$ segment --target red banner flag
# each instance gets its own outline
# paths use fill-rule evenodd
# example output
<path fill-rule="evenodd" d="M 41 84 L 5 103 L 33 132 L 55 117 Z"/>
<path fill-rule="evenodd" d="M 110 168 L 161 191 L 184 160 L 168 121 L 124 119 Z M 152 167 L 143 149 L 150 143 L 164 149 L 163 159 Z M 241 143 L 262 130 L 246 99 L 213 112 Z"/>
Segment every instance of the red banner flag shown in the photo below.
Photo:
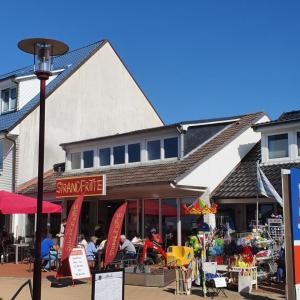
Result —
<path fill-rule="evenodd" d="M 74 202 L 71 208 L 68 216 L 64 234 L 64 237 L 62 249 L 61 264 L 58 270 L 56 277 L 62 277 L 71 276 L 71 274 L 68 259 L 71 252 L 74 247 L 76 246 L 78 229 L 79 219 L 82 204 L 84 197 L 83 195 L 80 195 Z"/>
<path fill-rule="evenodd" d="M 124 218 L 127 206 L 127 202 L 126 202 L 118 208 L 115 213 L 112 219 L 109 230 L 108 237 L 106 244 L 105 258 L 104 265 L 105 266 L 107 266 L 115 257 L 119 248 L 120 235 L 121 233 Z"/>

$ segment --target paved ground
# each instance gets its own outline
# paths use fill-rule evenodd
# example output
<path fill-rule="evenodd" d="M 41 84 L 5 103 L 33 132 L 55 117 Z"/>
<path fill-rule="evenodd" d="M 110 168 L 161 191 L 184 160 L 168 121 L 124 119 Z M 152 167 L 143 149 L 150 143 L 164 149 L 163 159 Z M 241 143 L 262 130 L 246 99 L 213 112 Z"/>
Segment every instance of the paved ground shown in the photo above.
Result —
<path fill-rule="evenodd" d="M 10 300 L 15 291 L 27 280 L 32 276 L 32 272 L 27 271 L 29 265 L 4 264 L 6 265 L 0 265 L 0 300 Z M 51 273 L 43 273 L 42 290 L 42 299 L 45 300 L 61 299 L 63 296 L 63 300 L 80 300 L 91 299 L 91 282 L 87 281 L 73 287 L 72 286 L 61 288 L 51 288 L 49 279 L 56 274 L 53 272 Z M 187 297 L 185 296 L 174 296 L 174 285 L 171 285 L 166 288 L 150 288 L 130 286 L 125 286 L 125 300 L 160 300 L 158 299 L 169 300 L 184 299 L 199 300 L 200 290 L 194 289 L 193 291 L 193 295 Z M 236 292 L 230 291 L 226 291 L 229 300 L 241 299 L 274 300 L 284 299 L 285 298 L 270 286 L 268 287 L 262 288 L 251 295 L 240 295 Z M 30 295 L 27 287 L 18 297 L 17 299 L 24 300 L 30 299 Z M 226 299 L 224 296 L 220 296 L 216 299 Z"/>

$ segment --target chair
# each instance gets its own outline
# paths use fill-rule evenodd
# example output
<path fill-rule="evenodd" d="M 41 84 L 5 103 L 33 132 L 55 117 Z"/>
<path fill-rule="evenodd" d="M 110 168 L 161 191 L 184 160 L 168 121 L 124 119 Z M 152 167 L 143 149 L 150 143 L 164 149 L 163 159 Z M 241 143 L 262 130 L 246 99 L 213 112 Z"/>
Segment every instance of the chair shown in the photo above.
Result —
<path fill-rule="evenodd" d="M 202 270 L 204 273 L 205 278 L 205 282 L 207 289 L 207 290 L 210 295 L 213 299 L 215 295 L 219 296 L 221 292 L 227 299 L 227 296 L 224 290 L 227 286 L 227 283 L 225 277 L 217 276 L 217 263 L 215 262 L 204 262 L 202 266 Z"/>

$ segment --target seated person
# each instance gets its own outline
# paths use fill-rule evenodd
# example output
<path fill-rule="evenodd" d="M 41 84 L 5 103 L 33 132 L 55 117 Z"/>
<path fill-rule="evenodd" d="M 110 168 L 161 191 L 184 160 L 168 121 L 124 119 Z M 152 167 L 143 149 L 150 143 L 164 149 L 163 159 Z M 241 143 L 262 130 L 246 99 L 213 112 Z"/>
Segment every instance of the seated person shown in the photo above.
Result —
<path fill-rule="evenodd" d="M 125 254 L 125 258 L 135 258 L 136 254 L 136 250 L 132 242 L 127 239 L 125 235 L 121 235 L 120 240 L 120 245 L 121 243 L 120 250 Z"/>
<path fill-rule="evenodd" d="M 79 237 L 78 246 L 80 246 L 86 249 L 86 248 L 88 244 L 85 238 L 84 234 L 80 234 Z"/>
<path fill-rule="evenodd" d="M 57 255 L 58 245 L 55 245 L 52 239 L 52 235 L 48 233 L 42 241 L 41 246 L 41 256 L 43 260 L 47 261 L 46 265 L 44 266 L 42 270 L 45 271 L 50 271 L 51 267 L 51 262 L 56 260 L 57 259 Z"/>
<path fill-rule="evenodd" d="M 96 236 L 92 236 L 90 239 L 90 241 L 87 245 L 86 248 L 86 253 L 87 259 L 90 265 L 92 264 L 89 262 L 93 262 L 95 260 L 95 256 L 97 252 L 97 249 L 95 245 L 97 241 L 97 237 Z"/>
<path fill-rule="evenodd" d="M 136 233 L 132 240 L 130 241 L 135 245 L 141 245 L 143 242 L 139 233 Z"/>

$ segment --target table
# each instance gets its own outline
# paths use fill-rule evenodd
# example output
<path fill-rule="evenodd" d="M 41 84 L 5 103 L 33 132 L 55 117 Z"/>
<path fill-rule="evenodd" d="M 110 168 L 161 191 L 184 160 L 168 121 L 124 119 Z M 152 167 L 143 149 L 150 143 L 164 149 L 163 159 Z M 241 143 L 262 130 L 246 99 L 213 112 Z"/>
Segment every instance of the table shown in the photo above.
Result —
<path fill-rule="evenodd" d="M 13 245 L 15 248 L 15 263 L 18 264 L 18 258 L 19 248 L 22 248 L 29 247 L 29 244 L 25 244 L 26 243 L 22 244 L 13 244 Z"/>

